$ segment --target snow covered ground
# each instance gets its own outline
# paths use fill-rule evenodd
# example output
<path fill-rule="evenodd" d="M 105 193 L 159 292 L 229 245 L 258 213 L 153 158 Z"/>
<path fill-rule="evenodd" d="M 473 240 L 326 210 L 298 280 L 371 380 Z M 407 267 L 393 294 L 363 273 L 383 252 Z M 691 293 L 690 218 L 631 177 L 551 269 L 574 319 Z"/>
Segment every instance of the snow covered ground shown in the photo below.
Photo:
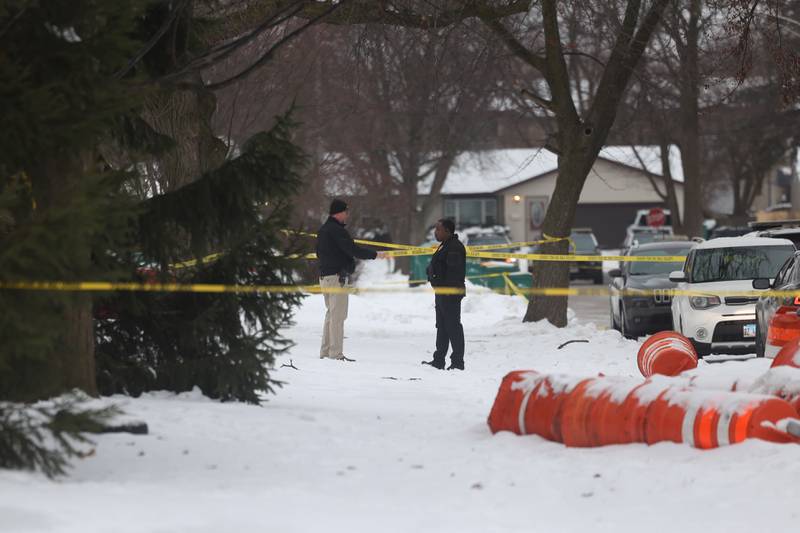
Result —
<path fill-rule="evenodd" d="M 287 335 L 298 344 L 278 364 L 292 362 L 299 370 L 283 367 L 274 374 L 287 384 L 261 407 L 210 401 L 197 393 L 178 394 L 154 393 L 138 399 L 114 398 L 129 413 L 148 422 L 151 432 L 148 436 L 114 435 L 99 436 L 95 455 L 76 462 L 69 476 L 54 482 L 34 473 L 0 471 L 0 532 L 353 532 L 535 532 L 791 531 L 800 523 L 795 487 L 800 476 L 800 446 L 753 441 L 707 452 L 671 443 L 572 449 L 533 436 L 491 435 L 485 422 L 501 379 L 511 369 L 533 369 L 589 376 L 596 374 L 639 376 L 634 356 L 640 343 L 622 339 L 618 333 L 574 318 L 566 329 L 520 323 L 525 301 L 472 289 L 462 305 L 467 348 L 465 372 L 442 372 L 419 364 L 430 357 L 434 345 L 433 296 L 422 289 L 398 294 L 372 293 L 351 297 L 344 348 L 355 364 L 317 358 L 324 305 L 320 296 L 307 297 Z M 696 372 L 756 375 L 764 371 L 769 361 L 702 363 Z M 360 284 L 397 283 L 402 288 L 402 277 L 385 275 L 385 264 L 368 262 Z M 589 344 L 557 345 L 572 339 L 589 339 Z"/>

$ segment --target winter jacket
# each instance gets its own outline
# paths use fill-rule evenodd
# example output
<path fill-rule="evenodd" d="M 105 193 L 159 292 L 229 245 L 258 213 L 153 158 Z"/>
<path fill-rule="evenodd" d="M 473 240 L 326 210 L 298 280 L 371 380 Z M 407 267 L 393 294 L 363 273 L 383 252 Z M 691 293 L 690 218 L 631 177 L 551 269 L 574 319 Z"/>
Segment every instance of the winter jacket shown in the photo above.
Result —
<path fill-rule="evenodd" d="M 342 223 L 330 216 L 318 232 L 316 251 L 319 264 L 320 276 L 326 276 L 336 274 L 343 276 L 351 274 L 355 269 L 355 258 L 364 259 L 373 259 L 377 257 L 378 252 L 356 245 Z"/>
<path fill-rule="evenodd" d="M 428 280 L 433 287 L 454 287 L 465 288 L 466 251 L 464 246 L 460 241 L 456 233 L 449 237 L 449 238 L 442 242 L 434 254 L 427 269 Z"/>

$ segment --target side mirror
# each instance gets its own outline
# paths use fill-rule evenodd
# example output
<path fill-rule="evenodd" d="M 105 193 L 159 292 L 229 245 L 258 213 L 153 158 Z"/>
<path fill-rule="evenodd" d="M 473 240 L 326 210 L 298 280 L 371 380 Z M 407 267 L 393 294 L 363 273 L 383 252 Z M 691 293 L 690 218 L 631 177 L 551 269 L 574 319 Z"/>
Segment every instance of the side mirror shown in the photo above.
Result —
<path fill-rule="evenodd" d="M 669 278 L 670 281 L 678 283 L 679 282 L 685 282 L 687 279 L 686 273 L 683 271 L 674 271 L 670 273 Z"/>
<path fill-rule="evenodd" d="M 765 278 L 757 278 L 752 281 L 752 286 L 754 289 L 761 290 L 768 289 L 771 287 L 771 283 L 769 279 Z"/>
<path fill-rule="evenodd" d="M 617 268 L 609 271 L 608 274 L 610 278 L 618 278 L 622 277 L 622 274 L 621 269 Z"/>

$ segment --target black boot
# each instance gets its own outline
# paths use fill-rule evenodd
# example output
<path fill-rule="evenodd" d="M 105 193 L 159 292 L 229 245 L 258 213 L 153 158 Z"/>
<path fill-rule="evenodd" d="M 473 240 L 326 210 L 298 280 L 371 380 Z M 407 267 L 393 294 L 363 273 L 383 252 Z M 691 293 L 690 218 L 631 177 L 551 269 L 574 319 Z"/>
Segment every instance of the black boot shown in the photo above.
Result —
<path fill-rule="evenodd" d="M 453 370 L 455 369 L 460 370 L 464 370 L 464 362 L 462 361 L 455 360 L 451 360 L 451 363 L 447 370 Z"/>
<path fill-rule="evenodd" d="M 434 359 L 430 361 L 422 361 L 423 366 L 424 365 L 428 365 L 438 369 L 443 370 L 445 367 L 445 361 L 443 360 Z"/>

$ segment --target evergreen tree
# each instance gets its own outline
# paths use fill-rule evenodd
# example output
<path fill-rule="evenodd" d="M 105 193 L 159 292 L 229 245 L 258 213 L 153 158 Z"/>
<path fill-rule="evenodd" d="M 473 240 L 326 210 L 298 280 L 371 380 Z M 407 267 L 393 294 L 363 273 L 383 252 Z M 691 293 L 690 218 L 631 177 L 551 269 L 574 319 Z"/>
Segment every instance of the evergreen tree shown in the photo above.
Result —
<path fill-rule="evenodd" d="M 278 331 L 290 323 L 292 308 L 300 301 L 299 293 L 242 294 L 142 293 L 118 293 L 98 303 L 108 318 L 97 323 L 98 383 L 103 394 L 119 392 L 134 394 L 153 389 L 184 391 L 198 385 L 207 396 L 258 403 L 262 392 L 274 391 L 268 370 L 277 354 L 289 348 L 289 341 L 281 337 Z M 292 263 L 283 256 L 300 250 L 280 232 L 288 226 L 293 198 L 302 181 L 297 173 L 303 158 L 298 148 L 289 141 L 290 121 L 283 117 L 271 131 L 253 136 L 244 147 L 241 155 L 189 185 L 146 201 L 139 223 L 140 264 L 156 265 L 159 281 L 256 285 L 287 285 L 293 282 Z M 211 253 L 223 253 L 217 260 L 186 268 L 174 268 L 169 265 L 189 257 L 202 258 Z"/>
<path fill-rule="evenodd" d="M 105 432 L 107 421 L 119 412 L 113 407 L 102 409 L 86 409 L 82 407 L 85 397 L 78 393 L 33 406 L 25 406 L 0 402 L 0 468 L 20 469 L 25 468 L 34 468 L 40 470 L 49 477 L 64 474 L 68 465 L 68 459 L 86 454 L 93 443 L 85 434 Z"/>
<path fill-rule="evenodd" d="M 302 154 L 289 140 L 291 122 L 283 118 L 271 132 L 259 134 L 246 143 L 240 156 L 227 162 L 209 126 L 215 98 L 199 85 L 153 83 L 199 42 L 190 34 L 191 2 L 87 0 L 10 1 L 0 5 L 0 282 L 143 279 L 143 265 L 153 265 L 161 280 L 239 284 L 291 284 L 292 268 L 283 256 L 295 248 L 278 230 L 288 223 L 292 195 L 297 191 Z M 0 467 L 37 467 L 49 474 L 63 472 L 67 457 L 76 453 L 69 443 L 102 422 L 105 413 L 79 410 L 74 404 L 35 413 L 21 403 L 50 397 L 77 388 L 95 395 L 98 381 L 103 392 L 127 391 L 133 393 L 156 388 L 184 391 L 198 385 L 210 396 L 256 402 L 276 385 L 268 375 L 275 355 L 290 345 L 277 331 L 289 322 L 297 294 L 181 294 L 125 293 L 97 296 L 87 293 L 0 290 Z M 205 137 L 187 150 L 184 133 L 156 123 L 146 105 L 156 99 L 196 100 L 192 118 Z M 178 178 L 170 188 L 149 187 L 142 169 L 144 163 Z M 169 267 L 173 262 L 213 252 L 223 252 L 218 261 L 183 269 Z M 194 153 L 203 165 L 179 165 L 187 153 Z"/>
<path fill-rule="evenodd" d="M 38 2 L 9 2 L 0 11 L 0 281 L 113 279 L 108 251 L 126 242 L 136 212 L 124 190 L 130 174 L 112 169 L 100 155 L 97 147 L 119 121 L 119 117 L 135 113 L 140 99 L 131 82 L 115 76 L 143 44 L 131 37 L 144 3 L 42 0 Z M 4 290 L 0 292 L 0 400 L 34 400 L 58 394 L 76 387 L 95 394 L 91 296 L 85 294 L 28 292 Z"/>

